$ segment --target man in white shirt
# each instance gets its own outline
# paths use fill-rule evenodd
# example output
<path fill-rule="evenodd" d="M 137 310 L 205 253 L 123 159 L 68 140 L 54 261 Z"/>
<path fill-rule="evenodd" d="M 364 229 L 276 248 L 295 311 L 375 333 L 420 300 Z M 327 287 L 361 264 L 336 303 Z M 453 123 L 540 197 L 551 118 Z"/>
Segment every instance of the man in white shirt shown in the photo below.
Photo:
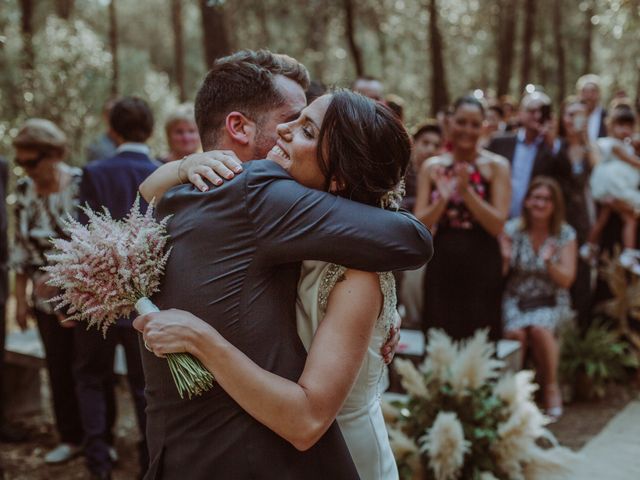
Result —
<path fill-rule="evenodd" d="M 588 121 L 588 133 L 590 141 L 594 142 L 598 138 L 603 137 L 607 135 L 605 121 L 606 112 L 601 105 L 601 82 L 598 76 L 594 74 L 586 74 L 579 78 L 576 85 L 578 95 L 581 101 L 587 107 Z"/>

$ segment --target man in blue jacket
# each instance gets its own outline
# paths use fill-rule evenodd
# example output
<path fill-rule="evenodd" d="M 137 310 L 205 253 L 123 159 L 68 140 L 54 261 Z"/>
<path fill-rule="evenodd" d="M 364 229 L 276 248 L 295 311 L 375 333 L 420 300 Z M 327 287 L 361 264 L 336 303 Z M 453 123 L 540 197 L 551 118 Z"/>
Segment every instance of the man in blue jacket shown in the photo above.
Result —
<path fill-rule="evenodd" d="M 146 421 L 145 414 L 144 379 L 136 331 L 131 326 L 132 319 L 122 318 L 107 331 L 106 338 L 96 329 L 76 328 L 77 360 L 76 371 L 78 394 L 85 435 L 85 454 L 88 468 L 95 479 L 109 479 L 115 457 L 111 448 L 113 441 L 110 430 L 105 387 L 112 380 L 115 348 L 119 342 L 124 346 L 127 363 L 127 374 L 142 439 L 139 450 L 141 471 L 146 471 L 148 459 L 145 437 Z M 152 133 L 153 117 L 148 105 L 140 98 L 127 97 L 118 101 L 113 107 L 110 114 L 110 136 L 115 139 L 118 146 L 114 156 L 88 165 L 84 170 L 80 191 L 81 206 L 87 204 L 92 210 L 99 211 L 106 206 L 115 220 L 126 216 L 135 200 L 140 183 L 157 168 L 149 154 L 149 148 L 145 143 Z M 81 220 L 86 221 L 86 216 L 82 215 Z"/>

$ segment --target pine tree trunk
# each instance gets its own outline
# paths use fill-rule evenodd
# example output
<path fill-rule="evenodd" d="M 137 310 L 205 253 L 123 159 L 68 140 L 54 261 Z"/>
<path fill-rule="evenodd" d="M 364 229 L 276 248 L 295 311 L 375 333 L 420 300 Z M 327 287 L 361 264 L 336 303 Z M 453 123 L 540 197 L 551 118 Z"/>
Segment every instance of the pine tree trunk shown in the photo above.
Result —
<path fill-rule="evenodd" d="M 184 53 L 183 30 L 182 0 L 171 0 L 171 8 L 172 26 L 174 38 L 174 55 L 175 79 L 179 92 L 179 98 L 181 102 L 185 102 L 187 98 L 185 86 L 184 67 Z"/>
<path fill-rule="evenodd" d="M 271 36 L 268 19 L 266 2 L 262 1 L 257 2 L 256 9 L 256 14 L 260 24 L 261 28 L 260 36 L 262 48 L 269 48 L 271 41 Z"/>
<path fill-rule="evenodd" d="M 499 96 L 508 94 L 513 72 L 517 17 L 518 17 L 518 1 L 503 0 L 500 2 L 499 29 L 497 50 L 498 52 L 497 94 Z"/>
<path fill-rule="evenodd" d="M 345 31 L 351 55 L 352 56 L 357 77 L 365 76 L 365 71 L 362 57 L 362 53 L 360 48 L 356 41 L 355 34 L 355 29 L 354 4 L 352 0 L 343 0 L 343 3 L 345 11 Z"/>
<path fill-rule="evenodd" d="M 562 32 L 562 28 L 563 24 L 562 19 L 562 0 L 554 0 L 553 24 L 554 40 L 556 53 L 557 67 L 557 104 L 560 104 L 566 95 L 566 72 L 565 51 Z"/>
<path fill-rule="evenodd" d="M 118 32 L 117 19 L 116 0 L 111 0 L 109 4 L 109 41 L 112 58 L 112 71 L 111 94 L 114 98 L 118 95 L 119 89 L 119 73 L 118 50 Z"/>
<path fill-rule="evenodd" d="M 23 46 L 23 68 L 27 71 L 32 71 L 35 66 L 35 54 L 33 44 L 33 26 L 34 4 L 32 0 L 20 0 L 21 18 L 21 31 Z"/>
<path fill-rule="evenodd" d="M 227 55 L 231 53 L 231 46 L 227 30 L 227 22 L 223 2 L 216 0 L 200 0 L 200 5 L 202 25 L 205 62 L 207 69 L 211 68 L 216 59 Z"/>
<path fill-rule="evenodd" d="M 74 6 L 74 0 L 57 0 L 55 5 L 56 9 L 56 14 L 61 18 L 65 20 L 69 20 L 72 14 Z"/>
<path fill-rule="evenodd" d="M 429 39 L 431 58 L 431 69 L 432 73 L 431 82 L 431 115 L 435 117 L 437 113 L 449 105 L 449 98 L 446 81 L 444 61 L 444 49 L 442 37 L 437 23 L 438 13 L 437 4 L 436 0 L 429 0 L 428 8 L 429 10 Z"/>
<path fill-rule="evenodd" d="M 313 79 L 323 82 L 326 59 L 326 46 L 327 26 L 330 21 L 330 10 L 326 5 L 324 0 L 313 0 L 309 2 L 309 21 L 307 25 L 308 48 L 313 54 L 308 61 L 308 67 Z"/>
<path fill-rule="evenodd" d="M 584 24 L 585 34 L 583 46 L 583 74 L 592 73 L 592 50 L 593 28 L 593 24 L 591 20 L 595 13 L 593 2 L 589 2 L 589 5 L 585 12 Z"/>
<path fill-rule="evenodd" d="M 519 95 L 523 92 L 526 85 L 531 82 L 532 50 L 532 44 L 534 39 L 535 31 L 536 0 L 525 0 L 524 13 L 524 21 L 525 21 L 522 40 L 522 57 L 520 81 L 520 90 Z"/>

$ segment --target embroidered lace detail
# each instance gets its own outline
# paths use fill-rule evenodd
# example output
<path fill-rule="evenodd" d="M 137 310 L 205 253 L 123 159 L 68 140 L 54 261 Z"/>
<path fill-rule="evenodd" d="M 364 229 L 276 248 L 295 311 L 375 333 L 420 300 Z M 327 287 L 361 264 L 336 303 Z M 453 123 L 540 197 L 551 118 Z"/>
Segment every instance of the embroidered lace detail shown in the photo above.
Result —
<path fill-rule="evenodd" d="M 392 273 L 388 272 L 378 273 L 381 289 L 383 296 L 383 306 L 381 314 L 376 323 L 376 328 L 382 328 L 385 333 L 388 334 L 395 321 L 396 315 L 396 288 L 395 279 Z M 337 283 L 343 279 L 347 268 L 336 264 L 330 264 L 327 268 L 320 282 L 318 297 L 318 302 L 320 317 L 323 318 L 326 313 L 329 295 Z"/>
<path fill-rule="evenodd" d="M 318 303 L 320 315 L 322 319 L 326 313 L 329 295 L 336 284 L 339 281 L 343 280 L 347 268 L 336 264 L 330 264 L 327 268 L 321 280 L 318 296 Z"/>

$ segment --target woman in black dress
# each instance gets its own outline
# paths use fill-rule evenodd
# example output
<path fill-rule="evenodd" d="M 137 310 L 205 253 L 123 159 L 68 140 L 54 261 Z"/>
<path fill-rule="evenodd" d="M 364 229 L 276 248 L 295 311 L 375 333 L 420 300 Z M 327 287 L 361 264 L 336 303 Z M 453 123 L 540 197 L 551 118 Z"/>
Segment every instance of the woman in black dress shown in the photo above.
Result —
<path fill-rule="evenodd" d="M 556 154 L 552 175 L 559 183 L 564 195 L 567 222 L 575 229 L 578 245 L 583 245 L 586 241 L 595 217 L 595 206 L 590 193 L 589 180 L 593 167 L 598 161 L 598 147 L 590 141 L 588 135 L 588 118 L 586 106 L 576 97 L 567 97 L 561 107 L 555 150 Z M 585 260 L 578 261 L 576 280 L 571 288 L 572 304 L 577 313 L 578 322 L 581 326 L 588 327 L 591 305 L 591 267 Z"/>
<path fill-rule="evenodd" d="M 452 151 L 430 159 L 422 165 L 419 175 L 415 214 L 424 224 L 432 228 L 434 233 L 434 256 L 425 276 L 425 297 L 424 328 L 443 328 L 452 338 L 459 339 L 471 336 L 476 329 L 488 327 L 493 341 L 501 337 L 501 294 L 502 290 L 501 257 L 497 236 L 501 233 L 508 214 L 511 190 L 509 165 L 506 159 L 479 148 L 478 143 L 481 136 L 485 112 L 482 104 L 475 97 L 463 97 L 455 102 L 451 125 Z"/>

